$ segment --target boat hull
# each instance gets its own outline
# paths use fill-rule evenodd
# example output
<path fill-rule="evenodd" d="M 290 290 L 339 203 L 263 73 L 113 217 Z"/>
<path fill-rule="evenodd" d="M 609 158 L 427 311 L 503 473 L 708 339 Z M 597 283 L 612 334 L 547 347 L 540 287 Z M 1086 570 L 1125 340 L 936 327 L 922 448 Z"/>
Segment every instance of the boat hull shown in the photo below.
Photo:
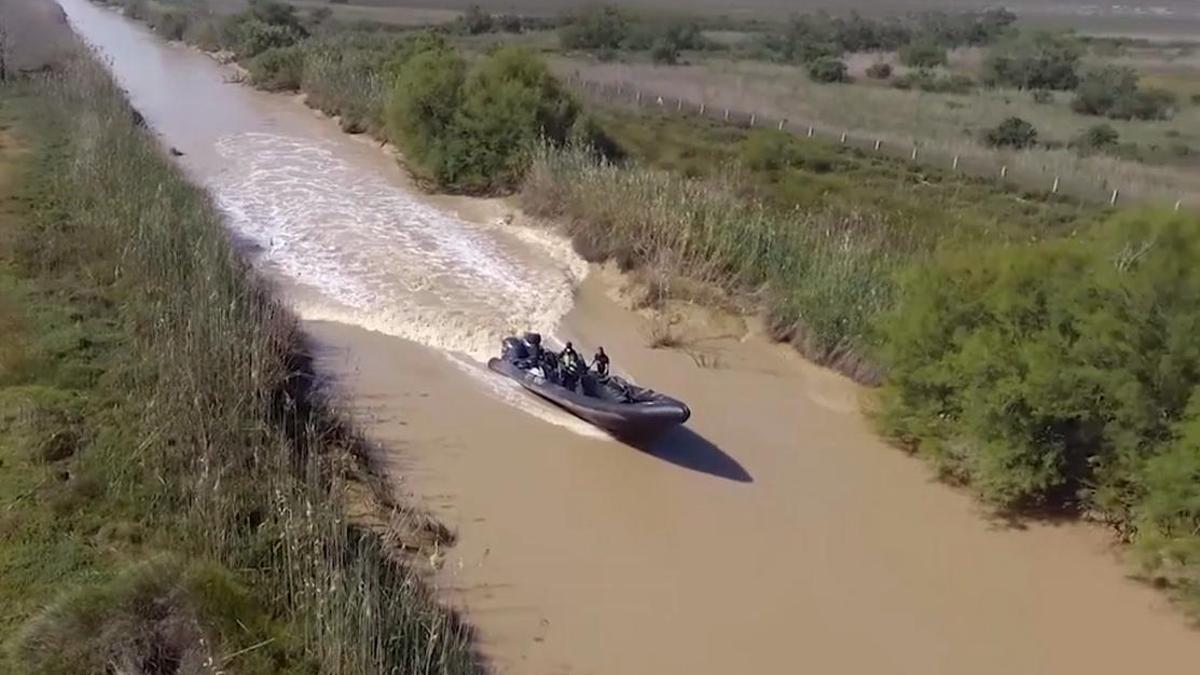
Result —
<path fill-rule="evenodd" d="M 684 403 L 668 396 L 634 387 L 640 400 L 632 403 L 614 401 L 585 395 L 549 381 L 537 373 L 522 369 L 512 362 L 493 357 L 488 363 L 489 368 L 516 381 L 528 390 L 619 438 L 627 440 L 644 440 L 651 439 L 687 421 L 691 411 Z"/>

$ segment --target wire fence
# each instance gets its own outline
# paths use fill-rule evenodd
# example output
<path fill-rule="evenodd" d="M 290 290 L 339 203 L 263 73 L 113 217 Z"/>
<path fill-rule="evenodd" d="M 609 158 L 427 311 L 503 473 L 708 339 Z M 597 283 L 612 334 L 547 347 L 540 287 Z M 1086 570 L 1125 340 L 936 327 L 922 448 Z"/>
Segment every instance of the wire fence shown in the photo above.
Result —
<path fill-rule="evenodd" d="M 694 115 L 745 128 L 775 129 L 897 159 L 910 161 L 926 167 L 995 181 L 1007 189 L 1035 194 L 1060 195 L 1087 202 L 1113 205 L 1145 201 L 1163 202 L 1175 210 L 1200 211 L 1200 195 L 1174 195 L 1158 191 L 1149 192 L 1100 177 L 1082 177 L 1077 174 L 1064 175 L 1045 168 L 1039 169 L 1007 163 L 996 157 L 988 157 L 977 154 L 957 154 L 912 144 L 902 144 L 859 131 L 835 128 L 827 125 L 717 106 L 675 96 L 665 96 L 627 82 L 595 81 L 572 76 L 566 81 L 577 92 L 596 104 L 660 111 L 667 114 Z"/>

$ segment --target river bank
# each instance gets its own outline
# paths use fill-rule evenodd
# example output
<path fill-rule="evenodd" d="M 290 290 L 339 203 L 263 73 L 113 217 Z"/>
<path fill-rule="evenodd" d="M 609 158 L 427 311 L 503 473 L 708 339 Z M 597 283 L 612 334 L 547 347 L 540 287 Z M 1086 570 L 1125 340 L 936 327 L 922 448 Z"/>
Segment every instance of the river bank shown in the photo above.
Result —
<path fill-rule="evenodd" d="M 575 292 L 558 332 L 585 348 L 604 343 L 621 368 L 663 391 L 685 394 L 696 414 L 690 431 L 638 452 L 568 426 L 539 423 L 489 385 L 469 358 L 447 357 L 447 341 L 415 342 L 398 323 L 365 320 L 375 315 L 426 318 L 408 296 L 427 292 L 475 326 L 489 350 L 508 317 L 462 293 L 455 271 L 472 259 L 409 255 L 390 246 L 435 216 L 373 196 L 404 185 L 401 172 L 368 143 L 351 141 L 292 100 L 210 82 L 220 78 L 181 47 L 165 46 L 109 14 L 111 21 L 69 3 L 88 36 L 113 57 L 113 67 L 165 141 L 187 152 L 182 161 L 228 205 L 275 204 L 254 211 L 258 226 L 234 212 L 228 227 L 266 251 L 260 263 L 298 301 L 342 288 L 314 286 L 326 274 L 321 262 L 335 253 L 347 280 L 374 279 L 378 270 L 411 265 L 428 284 L 393 286 L 365 312 L 322 322 L 312 302 L 298 304 L 321 348 L 319 356 L 372 436 L 407 453 L 390 456 L 402 479 L 396 490 L 415 493 L 461 534 L 458 546 L 442 559 L 442 578 L 482 630 L 485 650 L 506 670 L 539 674 L 558 671 L 696 673 L 809 668 L 823 672 L 1121 672 L 1140 667 L 1176 672 L 1196 658 L 1196 640 L 1161 596 L 1127 578 L 1103 531 L 1073 524 L 1032 523 L 1020 529 L 989 522 L 964 495 L 932 482 L 924 466 L 880 443 L 856 409 L 861 389 L 778 346 L 750 336 L 707 335 L 708 359 L 647 347 L 643 319 L 612 298 L 618 288 L 595 269 Z M 541 247 L 504 275 L 521 281 L 506 299 L 560 302 L 541 294 L 547 281 L 577 283 L 567 265 Z M 479 236 L 513 237 L 512 228 L 474 229 L 438 216 L 437 228 L 476 243 Z M 289 229 L 309 247 L 305 269 L 286 257 Z M 220 154 L 230 136 L 244 142 L 246 152 Z M 245 133 L 275 133 L 272 144 L 253 144 Z M 328 209 L 342 200 L 360 207 L 351 214 Z M 280 154 L 279 135 L 290 136 L 289 154 Z M 402 213 L 385 223 L 378 212 Z M 307 159 L 316 144 L 321 162 Z M 252 155 L 269 152 L 265 166 Z M 275 190 L 287 203 L 269 202 Z"/>
<path fill-rule="evenodd" d="M 207 196 L 174 168 L 98 63 L 74 47 L 37 66 L 48 73 L 14 77 L 0 85 L 0 237 L 7 244 L 0 255 L 0 483 L 4 488 L 0 541 L 1 670 L 26 673 L 123 672 L 408 672 L 481 673 L 466 627 L 436 603 L 407 551 L 434 550 L 449 540 L 417 510 L 376 491 L 369 449 L 312 385 L 310 358 L 294 317 L 273 296 L 271 286 L 236 256 Z M 71 43 L 69 26 L 54 11 L 20 14 L 22 31 Z M 20 7 L 0 10 L 6 25 Z"/>

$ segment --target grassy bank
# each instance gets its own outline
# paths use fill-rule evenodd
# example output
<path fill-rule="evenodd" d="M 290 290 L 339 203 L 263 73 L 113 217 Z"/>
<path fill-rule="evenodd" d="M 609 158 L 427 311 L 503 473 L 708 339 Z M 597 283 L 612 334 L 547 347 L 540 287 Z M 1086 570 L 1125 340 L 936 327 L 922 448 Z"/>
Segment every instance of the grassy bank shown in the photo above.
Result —
<path fill-rule="evenodd" d="M 592 260 L 615 257 L 628 266 L 641 266 L 710 283 L 767 311 L 775 338 L 793 343 L 807 356 L 867 382 L 880 382 L 882 373 L 872 356 L 875 318 L 895 305 L 897 272 L 927 260 L 939 249 L 984 243 L 1012 243 L 1059 237 L 1086 227 L 1098 211 L 1065 201 L 1015 198 L 988 183 L 927 171 L 783 133 L 739 129 L 703 120 L 604 111 L 595 118 L 601 130 L 632 160 L 617 164 L 598 160 L 587 152 L 545 149 L 536 157 L 521 194 L 521 203 L 531 214 L 564 222 L 582 254 Z"/>
<path fill-rule="evenodd" d="M 365 447 L 311 390 L 302 341 L 294 320 L 233 251 L 209 198 L 169 163 L 102 68 L 88 57 L 76 57 L 47 76 L 6 83 L 0 89 L 0 114 L 4 119 L 0 264 L 0 495 L 0 626 L 4 639 L 0 670 L 25 673 L 227 671 L 250 673 L 478 673 L 466 629 L 436 603 L 421 579 L 375 531 L 349 521 L 349 495 L 368 495 Z M 416 522 L 418 514 L 384 509 L 381 521 Z"/>

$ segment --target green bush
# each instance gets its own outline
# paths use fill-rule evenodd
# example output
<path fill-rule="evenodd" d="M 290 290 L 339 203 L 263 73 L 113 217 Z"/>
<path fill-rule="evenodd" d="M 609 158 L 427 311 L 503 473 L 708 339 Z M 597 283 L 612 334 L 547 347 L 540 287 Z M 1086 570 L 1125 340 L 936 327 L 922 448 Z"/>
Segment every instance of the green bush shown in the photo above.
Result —
<path fill-rule="evenodd" d="M 891 64 L 884 62 L 877 62 L 866 68 L 866 75 L 872 79 L 885 80 L 891 77 L 893 73 L 893 68 Z"/>
<path fill-rule="evenodd" d="M 436 176 L 444 160 L 444 144 L 460 106 L 467 65 L 459 54 L 443 42 L 410 43 L 407 54 L 402 54 L 397 69 L 397 77 L 386 112 L 389 137 L 412 160 L 419 166 L 429 167 Z"/>
<path fill-rule="evenodd" d="M 444 43 L 401 59 L 387 113 L 388 127 L 392 140 L 413 159 L 422 173 L 445 189 L 475 192 L 514 189 L 528 167 L 532 147 L 541 139 L 560 145 L 569 139 L 578 111 L 577 103 L 563 91 L 543 63 L 527 50 L 513 46 L 498 49 L 467 73 L 463 59 Z"/>
<path fill-rule="evenodd" d="M 1097 124 L 1086 129 L 1071 145 L 1082 152 L 1091 152 L 1104 151 L 1116 148 L 1119 142 L 1119 132 L 1109 124 Z"/>
<path fill-rule="evenodd" d="M 667 40 L 661 39 L 654 43 L 651 49 L 651 57 L 654 63 L 666 65 L 675 65 L 678 61 L 679 51 L 674 44 Z"/>
<path fill-rule="evenodd" d="M 1086 74 L 1080 82 L 1072 107 L 1077 113 L 1104 116 L 1115 119 L 1141 119 L 1148 120 L 1165 119 L 1170 116 L 1175 100 L 1173 95 L 1166 91 L 1139 88 L 1139 75 L 1130 67 L 1106 66 Z"/>
<path fill-rule="evenodd" d="M 761 130 L 750 133 L 742 144 L 741 153 L 741 159 L 745 167 L 753 171 L 776 171 L 793 165 L 798 159 L 798 153 L 794 145 L 795 141 L 791 134 L 775 130 Z"/>
<path fill-rule="evenodd" d="M 592 6 L 568 18 L 560 32 L 560 40 L 563 47 L 567 49 L 595 50 L 604 48 L 619 49 L 628 36 L 628 25 L 622 13 L 613 6 Z"/>
<path fill-rule="evenodd" d="M 992 48 L 984 60 L 984 81 L 990 86 L 1006 86 L 1024 89 L 1071 90 L 1079 84 L 1077 70 L 1082 51 L 1077 42 L 1072 38 L 1041 32 L 1009 40 Z"/>
<path fill-rule="evenodd" d="M 1004 507 L 1073 504 L 1101 511 L 1116 522 L 1129 525 L 1138 513 L 1161 522 L 1169 510 L 1150 510 L 1149 486 L 1170 481 L 1148 479 L 1157 470 L 1174 475 L 1180 458 L 1171 454 L 1177 427 L 1200 382 L 1200 350 L 1194 338 L 1200 328 L 1200 269 L 1193 264 L 1200 251 L 1200 219 L 1180 214 L 1145 212 L 1119 215 L 1091 237 L 994 250 L 943 256 L 937 264 L 915 267 L 902 282 L 901 303 L 880 325 L 878 344 L 890 380 L 883 393 L 880 420 L 889 433 L 934 459 L 947 474 L 969 481 L 987 500 Z"/>
<path fill-rule="evenodd" d="M 927 38 L 911 42 L 900 48 L 899 53 L 899 60 L 905 65 L 916 68 L 932 68 L 944 65 L 948 62 L 947 52 L 945 48 Z"/>
<path fill-rule="evenodd" d="M 166 40 L 176 41 L 182 40 L 189 23 L 189 14 L 184 10 L 168 8 L 161 10 L 152 10 L 147 13 L 146 20 L 151 29 Z"/>
<path fill-rule="evenodd" d="M 255 86 L 268 91 L 292 91 L 300 89 L 304 76 L 305 53 L 301 46 L 293 45 L 286 47 L 276 47 L 266 50 L 250 60 L 248 64 L 251 80 Z"/>
<path fill-rule="evenodd" d="M 476 35 L 491 32 L 495 26 L 495 22 L 491 14 L 481 9 L 479 5 L 471 5 L 462 16 L 459 20 L 459 26 L 462 31 L 469 35 Z"/>
<path fill-rule="evenodd" d="M 247 19 L 236 22 L 228 31 L 232 44 L 233 50 L 239 59 L 249 59 L 270 49 L 289 47 L 298 43 L 303 37 L 301 33 L 287 26 L 266 23 L 257 19 Z"/>
<path fill-rule="evenodd" d="M 847 65 L 839 59 L 832 57 L 821 57 L 809 63 L 808 68 L 808 74 L 816 82 L 828 83 L 845 82 L 849 81 Z"/>
<path fill-rule="evenodd" d="M 1016 117 L 1010 117 L 1001 122 L 998 126 L 986 132 L 985 137 L 987 144 L 993 147 L 1006 147 L 1018 149 L 1024 149 L 1036 145 L 1038 134 L 1036 128 L 1026 120 Z"/>

